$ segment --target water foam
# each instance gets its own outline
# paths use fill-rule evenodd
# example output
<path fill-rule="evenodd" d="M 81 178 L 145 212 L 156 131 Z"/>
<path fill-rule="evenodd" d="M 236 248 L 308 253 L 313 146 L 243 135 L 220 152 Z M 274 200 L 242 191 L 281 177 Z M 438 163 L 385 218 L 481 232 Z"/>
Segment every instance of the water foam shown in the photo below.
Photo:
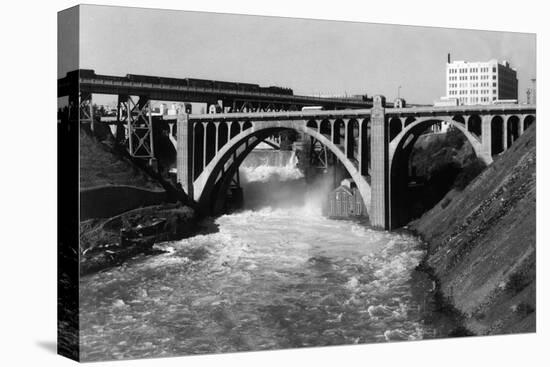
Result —
<path fill-rule="evenodd" d="M 298 159 L 294 151 L 260 151 L 262 152 L 253 151 L 243 162 L 240 167 L 240 172 L 245 182 L 267 182 L 274 179 L 281 181 L 296 180 L 304 177 L 302 171 L 297 167 Z"/>

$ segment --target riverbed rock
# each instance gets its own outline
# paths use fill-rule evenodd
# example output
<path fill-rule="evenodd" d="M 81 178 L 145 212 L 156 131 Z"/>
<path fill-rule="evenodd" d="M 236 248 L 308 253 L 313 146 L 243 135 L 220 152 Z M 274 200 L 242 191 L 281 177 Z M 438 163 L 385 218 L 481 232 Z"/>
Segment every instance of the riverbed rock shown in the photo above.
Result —
<path fill-rule="evenodd" d="M 159 253 L 152 247 L 156 243 L 171 240 L 177 240 L 192 235 L 197 229 L 197 221 L 195 213 L 192 208 L 178 204 L 166 204 L 136 209 L 105 220 L 94 219 L 82 222 L 80 226 L 81 231 L 80 238 L 80 252 L 81 274 L 84 275 L 121 264 L 125 261 L 137 255 Z"/>

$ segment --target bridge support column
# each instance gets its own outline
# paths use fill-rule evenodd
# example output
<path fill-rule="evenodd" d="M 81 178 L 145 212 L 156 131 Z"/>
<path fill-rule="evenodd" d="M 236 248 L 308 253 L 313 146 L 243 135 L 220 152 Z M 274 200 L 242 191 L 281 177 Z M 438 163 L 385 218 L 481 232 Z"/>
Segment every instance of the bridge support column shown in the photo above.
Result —
<path fill-rule="evenodd" d="M 94 120 L 93 111 L 92 94 L 85 92 L 80 92 L 79 101 L 79 120 L 81 124 L 89 124 L 91 131 L 94 131 Z"/>
<path fill-rule="evenodd" d="M 502 133 L 503 131 L 502 139 L 503 143 L 502 144 L 503 148 L 503 152 L 507 150 L 508 148 L 508 121 L 509 117 L 508 115 L 504 115 L 502 116 L 503 122 L 503 126 Z"/>
<path fill-rule="evenodd" d="M 377 95 L 373 97 L 373 107 L 371 110 L 371 170 L 371 203 L 370 220 L 372 226 L 386 229 L 390 229 L 390 199 L 389 195 L 390 191 L 389 186 L 389 151 L 388 147 L 389 143 L 388 129 L 385 116 L 385 97 Z"/>
<path fill-rule="evenodd" d="M 129 142 L 129 152 L 133 157 L 138 158 L 148 159 L 150 164 L 153 164 L 155 158 L 154 155 L 153 132 L 152 119 L 151 114 L 150 101 L 147 96 L 140 96 L 138 102 L 134 103 L 130 95 L 128 96 L 127 103 L 127 119 Z"/>
<path fill-rule="evenodd" d="M 126 118 L 127 120 L 127 113 L 125 113 L 126 103 L 129 97 L 125 95 L 118 95 L 117 106 L 117 121 L 116 140 L 117 144 L 124 144 L 128 136 L 128 128 Z"/>
<path fill-rule="evenodd" d="M 518 135 L 518 137 L 522 135 L 523 135 L 524 131 L 524 123 L 526 116 L 527 115 L 521 115 L 519 118 Z"/>
<path fill-rule="evenodd" d="M 492 116 L 487 115 L 482 117 L 481 128 L 482 132 L 481 134 L 482 150 L 482 154 L 486 162 L 492 162 L 492 131 L 491 126 Z"/>
<path fill-rule="evenodd" d="M 345 154 L 348 159 L 352 159 L 353 157 L 353 134 L 352 125 L 350 125 L 350 119 L 344 119 L 344 148 Z"/>
<path fill-rule="evenodd" d="M 184 113 L 177 116 L 177 175 L 177 180 L 181 185 L 183 189 L 191 200 L 193 200 L 193 133 L 193 129 L 188 120 L 188 115 Z"/>
<path fill-rule="evenodd" d="M 202 169 L 204 170 L 207 164 L 207 139 L 207 130 L 208 124 L 206 123 L 202 123 L 203 127 L 203 148 L 202 146 L 203 152 L 202 156 L 203 160 L 202 165 Z"/>
<path fill-rule="evenodd" d="M 219 150 L 219 122 L 215 122 L 215 152 L 216 154 Z"/>
<path fill-rule="evenodd" d="M 368 137 L 367 130 L 368 118 L 363 120 L 358 120 L 359 126 L 359 131 L 358 152 L 359 170 L 361 175 L 364 176 L 368 175 L 368 163 L 369 159 L 368 144 Z"/>

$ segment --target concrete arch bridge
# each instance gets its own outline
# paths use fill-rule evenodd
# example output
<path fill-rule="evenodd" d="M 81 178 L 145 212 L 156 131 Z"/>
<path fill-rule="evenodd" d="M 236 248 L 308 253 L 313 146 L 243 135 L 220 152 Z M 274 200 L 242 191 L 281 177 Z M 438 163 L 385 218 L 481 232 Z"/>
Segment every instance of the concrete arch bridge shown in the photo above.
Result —
<path fill-rule="evenodd" d="M 280 131 L 293 130 L 306 135 L 322 145 L 340 161 L 356 184 L 365 204 L 373 226 L 388 229 L 394 228 L 400 225 L 395 202 L 403 199 L 393 187 L 399 187 L 407 172 L 407 163 L 415 142 L 431 126 L 437 130 L 443 124 L 455 127 L 464 135 L 478 157 L 487 164 L 492 163 L 494 156 L 508 149 L 527 128 L 535 123 L 536 106 L 515 104 L 505 105 L 440 107 L 385 108 L 385 99 L 381 96 L 374 96 L 372 109 L 365 109 L 322 111 L 324 110 L 257 113 L 237 113 L 198 115 L 178 114 L 176 134 L 178 181 L 186 192 L 198 202 L 201 209 L 212 214 L 220 209 L 221 195 L 225 194 L 241 163 L 257 144 Z"/>

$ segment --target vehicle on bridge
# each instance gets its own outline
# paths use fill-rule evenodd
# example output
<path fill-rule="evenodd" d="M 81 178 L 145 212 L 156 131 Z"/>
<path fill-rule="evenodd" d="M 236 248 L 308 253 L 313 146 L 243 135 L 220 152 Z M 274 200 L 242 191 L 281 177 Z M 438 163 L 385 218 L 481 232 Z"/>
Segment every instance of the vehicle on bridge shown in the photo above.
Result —
<path fill-rule="evenodd" d="M 88 69 L 80 69 L 80 77 L 91 79 L 97 79 L 117 81 L 124 79 L 131 82 L 138 83 L 156 84 L 160 85 L 193 87 L 197 88 L 214 89 L 243 92 L 272 94 L 285 95 L 293 95 L 293 90 L 290 88 L 275 86 L 261 87 L 257 84 L 250 83 L 230 82 L 205 79 L 187 78 L 175 78 L 133 74 L 128 74 L 124 77 L 119 77 L 96 74 L 94 70 Z"/>

